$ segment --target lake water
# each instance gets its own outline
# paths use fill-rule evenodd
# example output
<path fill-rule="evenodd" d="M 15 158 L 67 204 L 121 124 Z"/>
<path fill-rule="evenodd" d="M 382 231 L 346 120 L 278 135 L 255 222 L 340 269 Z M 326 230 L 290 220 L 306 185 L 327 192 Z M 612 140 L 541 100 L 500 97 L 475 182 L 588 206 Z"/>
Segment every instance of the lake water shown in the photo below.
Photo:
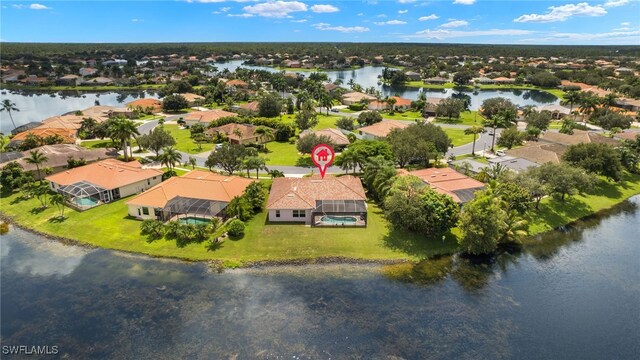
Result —
<path fill-rule="evenodd" d="M 2 345 L 56 345 L 67 358 L 194 359 L 345 359 L 637 359 L 640 349 L 640 197 L 636 197 L 604 214 L 578 223 L 566 231 L 549 233 L 519 251 L 502 255 L 490 264 L 474 264 L 459 258 L 457 268 L 445 278 L 428 285 L 402 282 L 382 276 L 380 266 L 333 265 L 234 270 L 219 274 L 208 271 L 205 265 L 132 256 L 106 250 L 91 250 L 63 245 L 14 228 L 0 239 L 1 322 Z"/>

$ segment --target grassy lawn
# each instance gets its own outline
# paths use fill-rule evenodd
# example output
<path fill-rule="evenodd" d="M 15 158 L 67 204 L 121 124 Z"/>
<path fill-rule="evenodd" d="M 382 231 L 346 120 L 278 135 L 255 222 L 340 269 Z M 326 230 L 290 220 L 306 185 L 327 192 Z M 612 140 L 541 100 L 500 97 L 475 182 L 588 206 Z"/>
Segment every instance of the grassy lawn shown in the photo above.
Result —
<path fill-rule="evenodd" d="M 113 148 L 114 146 L 113 142 L 110 140 L 101 140 L 97 139 L 99 140 L 94 140 L 82 141 L 80 144 L 82 147 L 90 149 L 105 148 Z M 135 140 L 134 143 L 135 145 Z"/>
<path fill-rule="evenodd" d="M 232 267 L 245 261 L 290 259 L 339 256 L 368 259 L 406 259 L 415 260 L 436 254 L 453 253 L 457 247 L 454 236 L 445 240 L 429 241 L 423 239 L 418 235 L 391 230 L 377 207 L 373 204 L 369 204 L 369 226 L 365 228 L 311 228 L 298 224 L 266 224 L 266 213 L 261 213 L 248 222 L 245 238 L 238 240 L 226 240 L 217 250 L 209 251 L 204 243 L 177 247 L 175 241 L 163 239 L 149 243 L 139 233 L 140 221 L 127 218 L 126 198 L 82 212 L 65 209 L 65 220 L 61 222 L 54 219 L 60 213 L 54 206 L 41 211 L 32 211 L 40 205 L 36 199 L 20 200 L 19 193 L 0 199 L 3 212 L 28 227 L 54 235 L 73 239 L 106 248 L 143 253 L 154 256 L 174 257 L 195 260 L 219 259 Z"/>
<path fill-rule="evenodd" d="M 473 160 L 481 163 L 488 164 L 489 164 L 489 162 L 485 157 L 476 155 L 477 156 L 474 156 L 470 154 L 466 154 L 464 155 L 456 156 L 456 160 L 465 160 L 463 159 Z"/>
<path fill-rule="evenodd" d="M 190 131 L 187 129 L 180 129 L 178 125 L 172 124 L 165 124 L 164 127 L 175 138 L 176 142 L 175 148 L 179 150 L 191 154 L 196 154 L 212 150 L 215 145 L 212 143 L 205 143 L 201 144 L 201 149 L 190 137 Z"/>
<path fill-rule="evenodd" d="M 436 118 L 434 122 L 438 123 L 455 124 L 472 126 L 477 125 L 482 125 L 484 117 L 474 110 L 475 111 L 465 111 L 460 114 L 460 118 L 454 119 L 449 120 L 448 118 Z"/>
<path fill-rule="evenodd" d="M 530 232 L 534 234 L 550 230 L 557 227 L 574 221 L 598 211 L 608 208 L 636 194 L 640 193 L 640 175 L 636 175 L 626 174 L 624 183 L 618 184 L 605 181 L 592 192 L 584 195 L 578 195 L 566 198 L 564 202 L 548 197 L 542 200 L 540 204 L 540 211 L 531 213 Z"/>
<path fill-rule="evenodd" d="M 473 141 L 473 135 L 467 135 L 464 133 L 464 129 L 442 128 L 452 141 L 453 146 L 458 146 L 470 143 Z"/>
<path fill-rule="evenodd" d="M 268 160 L 266 161 L 267 165 L 295 165 L 297 160 L 299 156 L 295 144 L 290 144 L 287 142 L 279 142 L 273 141 L 266 144 L 267 149 L 270 151 L 268 154 L 261 154 L 261 156 L 265 156 Z"/>
<path fill-rule="evenodd" d="M 451 83 L 446 83 L 442 85 L 436 84 L 426 84 L 422 81 L 408 81 L 410 82 L 405 82 L 404 86 L 422 88 L 434 89 L 438 89 L 453 88 L 455 84 Z"/>
<path fill-rule="evenodd" d="M 391 116 L 388 112 L 382 113 L 382 115 L 384 119 L 405 120 L 410 120 L 423 119 L 422 115 L 420 112 L 412 111 L 407 111 L 403 112 L 396 112 L 392 115 Z"/>

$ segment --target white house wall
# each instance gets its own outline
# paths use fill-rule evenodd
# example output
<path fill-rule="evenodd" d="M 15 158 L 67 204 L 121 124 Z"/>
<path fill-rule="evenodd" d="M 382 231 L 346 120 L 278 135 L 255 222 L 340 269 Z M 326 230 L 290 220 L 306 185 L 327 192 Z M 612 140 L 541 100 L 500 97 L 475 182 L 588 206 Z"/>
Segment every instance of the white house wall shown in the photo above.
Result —
<path fill-rule="evenodd" d="M 293 210 L 287 209 L 283 210 L 279 210 L 280 212 L 280 217 L 276 217 L 276 210 L 270 209 L 268 213 L 269 221 L 274 222 L 298 222 L 305 223 L 310 225 L 312 220 L 312 209 L 305 209 L 305 217 L 293 217 Z"/>

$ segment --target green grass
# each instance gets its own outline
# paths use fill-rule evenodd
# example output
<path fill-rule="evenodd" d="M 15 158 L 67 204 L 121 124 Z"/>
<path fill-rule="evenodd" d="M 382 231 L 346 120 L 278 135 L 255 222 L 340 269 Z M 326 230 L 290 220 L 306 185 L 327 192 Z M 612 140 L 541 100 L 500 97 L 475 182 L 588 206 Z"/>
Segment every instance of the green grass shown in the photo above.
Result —
<path fill-rule="evenodd" d="M 277 142 L 273 141 L 266 144 L 267 149 L 270 150 L 268 154 L 264 155 L 268 160 L 266 161 L 267 165 L 295 165 L 299 155 L 295 144 L 290 144 L 287 142 Z"/>
<path fill-rule="evenodd" d="M 82 212 L 66 209 L 64 221 L 54 220 L 60 213 L 54 206 L 39 212 L 31 212 L 40 205 L 36 199 L 20 200 L 19 193 L 0 199 L 3 213 L 28 228 L 106 248 L 147 254 L 153 256 L 175 257 L 191 260 L 202 260 L 215 259 L 224 261 L 228 266 L 235 266 L 247 261 L 301 259 L 321 257 L 344 257 L 368 259 L 402 259 L 417 260 L 431 255 L 453 253 L 457 247 L 454 237 L 450 236 L 444 243 L 440 240 L 430 241 L 424 239 L 419 235 L 395 231 L 390 229 L 379 208 L 373 204 L 369 204 L 369 224 L 367 228 L 310 228 L 300 224 L 266 224 L 266 213 L 262 212 L 248 222 L 245 238 L 238 240 L 225 240 L 217 250 L 209 251 L 204 244 L 190 244 L 179 249 L 174 241 L 163 239 L 149 243 L 139 233 L 140 221 L 130 219 L 127 215 L 126 198 Z"/>
<path fill-rule="evenodd" d="M 5 89 L 37 90 L 38 91 L 110 91 L 133 90 L 156 89 L 161 88 L 166 85 L 160 84 L 149 84 L 133 86 L 120 86 L 116 85 L 98 86 L 30 86 L 16 85 L 3 83 L 0 88 Z"/>
<path fill-rule="evenodd" d="M 384 119 L 402 120 L 412 120 L 423 119 L 422 115 L 420 112 L 414 111 L 407 111 L 403 112 L 396 112 L 392 115 L 391 116 L 388 112 L 382 113 L 382 115 Z"/>
<path fill-rule="evenodd" d="M 175 138 L 176 142 L 175 148 L 180 151 L 182 151 L 191 154 L 196 154 L 212 150 L 215 145 L 212 143 L 202 143 L 200 148 L 190 137 L 190 133 L 189 129 L 180 129 L 178 125 L 172 124 L 165 124 L 164 128 Z"/>
<path fill-rule="evenodd" d="M 405 82 L 404 86 L 413 87 L 431 89 L 440 89 L 453 88 L 455 85 L 452 83 L 446 83 L 441 85 L 437 84 L 426 84 L 422 81 L 408 81 L 410 82 Z"/>
<path fill-rule="evenodd" d="M 479 156 L 478 155 L 474 156 L 470 154 L 466 154 L 464 155 L 456 156 L 456 160 L 460 160 L 467 159 L 476 161 L 481 163 L 488 164 L 489 164 L 489 162 L 485 157 Z"/>
<path fill-rule="evenodd" d="M 464 133 L 464 129 L 442 128 L 452 141 L 453 146 L 458 146 L 470 143 L 473 141 L 473 135 L 467 135 Z"/>
<path fill-rule="evenodd" d="M 97 139 L 99 140 L 94 140 L 82 141 L 80 144 L 82 147 L 90 149 L 105 148 L 112 148 L 114 147 L 114 143 L 110 140 L 101 140 Z"/>
<path fill-rule="evenodd" d="M 601 179 L 603 183 L 590 193 L 582 195 L 576 195 L 565 199 L 565 202 L 548 197 L 541 201 L 539 211 L 531 213 L 531 217 L 530 230 L 531 234 L 541 233 L 574 221 L 599 211 L 610 207 L 636 194 L 640 193 L 640 175 L 626 174 L 623 183 L 617 184 Z"/>
<path fill-rule="evenodd" d="M 484 118 L 477 112 L 479 111 L 466 111 L 461 113 L 459 118 L 456 119 L 454 118 L 450 120 L 447 118 L 443 118 L 439 117 L 435 119 L 435 122 L 438 123 L 455 124 L 472 126 L 477 125 L 482 125 Z"/>

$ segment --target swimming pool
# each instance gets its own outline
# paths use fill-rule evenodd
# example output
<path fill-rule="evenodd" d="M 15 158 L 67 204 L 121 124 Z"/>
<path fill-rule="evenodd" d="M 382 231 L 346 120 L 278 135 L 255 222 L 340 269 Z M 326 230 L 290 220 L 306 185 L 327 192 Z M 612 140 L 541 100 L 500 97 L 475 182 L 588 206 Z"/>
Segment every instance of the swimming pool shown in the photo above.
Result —
<path fill-rule="evenodd" d="M 193 217 L 187 217 L 183 218 L 180 218 L 179 221 L 180 223 L 187 224 L 195 224 L 193 225 L 200 224 L 209 224 L 211 223 L 210 219 Z"/>
<path fill-rule="evenodd" d="M 81 198 L 74 198 L 73 201 L 76 205 L 81 206 L 94 206 L 98 205 L 98 200 L 91 197 L 83 197 Z"/>
<path fill-rule="evenodd" d="M 357 218 L 353 216 L 338 216 L 326 215 L 321 217 L 320 221 L 323 223 L 328 224 L 334 224 L 351 225 L 355 225 L 357 221 Z"/>

